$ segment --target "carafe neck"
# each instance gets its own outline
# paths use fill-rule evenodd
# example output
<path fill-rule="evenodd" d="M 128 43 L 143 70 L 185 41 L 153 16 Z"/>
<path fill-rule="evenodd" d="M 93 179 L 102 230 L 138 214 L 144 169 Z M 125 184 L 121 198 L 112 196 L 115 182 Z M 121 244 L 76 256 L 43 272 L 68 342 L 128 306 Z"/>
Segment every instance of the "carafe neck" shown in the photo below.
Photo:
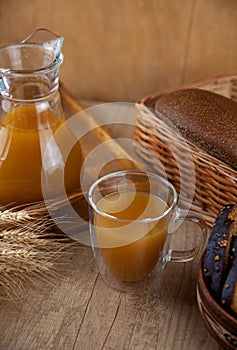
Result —
<path fill-rule="evenodd" d="M 58 36 L 47 29 L 39 28 L 32 33 L 24 40 L 18 44 L 14 44 L 3 47 L 0 48 L 0 92 L 3 98 L 8 98 L 16 100 L 35 100 L 44 98 L 53 93 L 58 89 L 60 65 L 63 63 L 63 55 L 61 51 L 63 37 Z"/>
<path fill-rule="evenodd" d="M 60 66 L 61 62 L 55 62 L 52 66 L 47 68 L 43 69 L 24 71 L 18 71 L 6 70 L 0 74 L 0 91 L 3 98 L 5 98 L 19 101 L 25 100 L 29 101 L 43 99 L 54 93 L 58 90 L 59 82 L 59 76 Z"/>

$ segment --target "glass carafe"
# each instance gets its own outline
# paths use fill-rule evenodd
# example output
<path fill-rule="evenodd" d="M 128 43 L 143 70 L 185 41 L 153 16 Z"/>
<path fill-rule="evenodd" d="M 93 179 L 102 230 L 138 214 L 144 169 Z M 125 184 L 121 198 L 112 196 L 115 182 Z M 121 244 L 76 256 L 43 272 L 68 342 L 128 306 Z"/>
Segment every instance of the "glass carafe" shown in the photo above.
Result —
<path fill-rule="evenodd" d="M 60 66 L 63 61 L 63 56 L 61 50 L 63 38 L 45 29 L 38 29 L 20 43 L 0 48 L 0 82 L 1 104 L 0 127 L 0 205 L 16 205 L 39 201 L 60 195 L 59 191 L 62 187 L 62 180 L 67 193 L 80 186 L 80 171 L 82 159 L 80 146 L 68 127 L 62 110 L 60 96 L 58 91 Z M 66 160 L 63 156 L 64 142 L 68 142 L 69 138 L 73 138 L 70 142 L 74 145 Z M 42 180 L 48 189 L 42 193 Z"/>

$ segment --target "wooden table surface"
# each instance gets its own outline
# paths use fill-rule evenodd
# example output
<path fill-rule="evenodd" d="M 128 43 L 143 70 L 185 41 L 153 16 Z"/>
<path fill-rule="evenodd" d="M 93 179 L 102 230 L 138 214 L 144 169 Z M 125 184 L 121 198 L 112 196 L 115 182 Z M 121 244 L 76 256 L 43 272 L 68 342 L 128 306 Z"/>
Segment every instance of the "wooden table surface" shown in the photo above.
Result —
<path fill-rule="evenodd" d="M 161 275 L 159 288 L 156 295 L 152 293 L 134 294 L 119 292 L 107 286 L 99 275 L 94 261 L 92 252 L 89 247 L 79 247 L 65 266 L 64 272 L 60 273 L 62 277 L 51 286 L 43 284 L 37 289 L 31 289 L 25 299 L 16 303 L 1 302 L 0 330 L 0 350 L 39 350 L 43 349 L 82 350 L 118 350 L 123 349 L 156 350 L 217 350 L 221 347 L 214 341 L 205 328 L 198 311 L 196 300 L 196 290 L 198 258 L 191 263 L 181 264 L 169 263 Z M 182 241 L 185 241 L 187 233 L 186 227 L 182 227 Z"/>
<path fill-rule="evenodd" d="M 22 300 L 13 302 L 5 301 L 0 301 L 0 350 L 41 350 L 45 349 L 60 350 L 150 350 L 217 350 L 221 348 L 209 334 L 206 329 L 199 313 L 196 301 L 196 288 L 199 256 L 193 262 L 176 264 L 170 262 L 161 273 L 159 287 L 155 293 L 150 291 L 139 294 L 134 294 L 119 292 L 106 285 L 100 276 L 96 267 L 91 248 L 78 245 L 74 253 L 68 257 L 64 266 L 60 271 L 61 277 L 51 284 L 39 283 L 37 288 L 27 289 L 27 295 Z M 188 237 L 194 243 L 196 230 L 193 225 L 184 224 L 179 229 L 179 237 L 177 241 L 180 246 L 185 246 Z"/>

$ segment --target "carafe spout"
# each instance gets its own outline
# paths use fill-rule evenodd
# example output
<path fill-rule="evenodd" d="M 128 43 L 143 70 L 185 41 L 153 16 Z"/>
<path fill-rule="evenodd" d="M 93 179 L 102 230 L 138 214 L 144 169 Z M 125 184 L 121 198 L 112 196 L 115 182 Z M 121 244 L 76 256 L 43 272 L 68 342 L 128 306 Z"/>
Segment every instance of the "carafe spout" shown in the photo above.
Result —
<path fill-rule="evenodd" d="M 53 32 L 48 29 L 44 28 L 37 28 L 23 40 L 22 39 L 21 44 L 28 44 L 26 43 L 32 44 L 36 44 L 41 45 L 45 48 L 54 52 L 53 59 L 53 61 L 58 59 L 60 56 L 62 48 L 62 46 L 64 38 L 59 36 Z"/>

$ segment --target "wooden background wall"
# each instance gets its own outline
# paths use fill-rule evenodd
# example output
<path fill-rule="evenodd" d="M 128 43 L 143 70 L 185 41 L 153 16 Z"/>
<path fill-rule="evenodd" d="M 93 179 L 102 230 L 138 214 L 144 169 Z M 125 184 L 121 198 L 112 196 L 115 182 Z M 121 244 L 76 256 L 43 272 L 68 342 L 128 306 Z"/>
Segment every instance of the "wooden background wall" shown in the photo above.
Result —
<path fill-rule="evenodd" d="M 232 73 L 237 71 L 237 0 L 231 0 L 0 0 L 0 45 L 21 40 L 37 27 L 47 27 L 65 37 L 63 50 L 65 58 L 61 73 L 61 79 L 73 94 L 84 99 L 107 101 L 133 101 L 147 94 L 199 78 L 211 76 L 220 73 Z"/>

